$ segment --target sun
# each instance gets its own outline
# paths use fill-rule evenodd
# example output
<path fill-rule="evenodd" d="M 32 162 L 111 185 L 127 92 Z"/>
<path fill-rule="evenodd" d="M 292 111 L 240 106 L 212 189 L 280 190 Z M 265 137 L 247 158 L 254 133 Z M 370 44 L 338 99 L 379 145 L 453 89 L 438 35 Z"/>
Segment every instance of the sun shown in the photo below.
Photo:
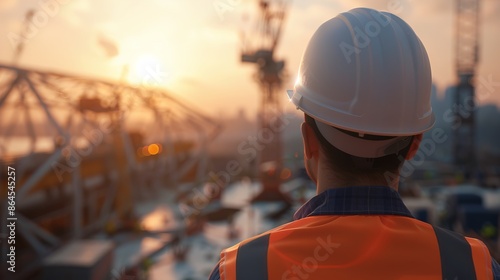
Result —
<path fill-rule="evenodd" d="M 148 87 L 159 87 L 167 84 L 171 80 L 171 76 L 164 62 L 156 56 L 152 54 L 142 54 L 131 64 L 130 71 L 128 75 L 128 81 L 133 84 Z"/>

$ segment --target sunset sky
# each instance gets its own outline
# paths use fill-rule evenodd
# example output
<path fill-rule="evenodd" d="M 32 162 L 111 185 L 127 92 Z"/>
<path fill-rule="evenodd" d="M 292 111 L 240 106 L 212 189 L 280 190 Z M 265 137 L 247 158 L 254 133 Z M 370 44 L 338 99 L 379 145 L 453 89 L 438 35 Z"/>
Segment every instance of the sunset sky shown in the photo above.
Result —
<path fill-rule="evenodd" d="M 259 91 L 252 79 L 255 68 L 251 65 L 242 65 L 239 61 L 241 42 L 239 33 L 256 19 L 255 0 L 188 0 L 184 1 L 150 0 L 59 0 L 1 0 L 0 8 L 0 64 L 11 64 L 14 51 L 11 38 L 20 33 L 25 15 L 29 9 L 44 10 L 43 3 L 50 4 L 51 9 L 45 8 L 49 17 L 38 16 L 39 25 L 32 32 L 19 62 L 19 66 L 51 70 L 85 76 L 115 80 L 119 80 L 124 64 L 129 66 L 128 81 L 140 84 L 149 69 L 154 69 L 159 85 L 195 104 L 209 114 L 220 115 L 231 115 L 244 107 L 249 114 L 255 113 L 259 103 Z M 455 81 L 454 64 L 454 0 L 380 0 L 299 1 L 295 0 L 288 11 L 283 37 L 278 48 L 278 56 L 286 59 L 289 76 L 286 86 L 292 87 L 302 53 L 310 37 L 320 24 L 342 12 L 355 7 L 364 6 L 393 12 L 408 22 L 420 37 L 429 52 L 434 80 L 440 92 Z M 479 76 L 493 75 L 493 80 L 500 82 L 500 0 L 483 0 L 481 4 L 481 39 Z M 500 105 L 500 93 L 483 98 L 479 103 L 493 102 Z M 224 13 L 214 7 L 230 7 Z"/>

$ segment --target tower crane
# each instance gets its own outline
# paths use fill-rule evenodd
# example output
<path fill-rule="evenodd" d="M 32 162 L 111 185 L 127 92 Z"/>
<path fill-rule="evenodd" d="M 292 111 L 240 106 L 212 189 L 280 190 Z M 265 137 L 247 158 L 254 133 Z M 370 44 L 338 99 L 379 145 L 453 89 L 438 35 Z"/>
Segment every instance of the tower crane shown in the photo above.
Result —
<path fill-rule="evenodd" d="M 458 79 L 458 83 L 455 89 L 455 119 L 459 125 L 454 132 L 454 139 L 453 150 L 455 158 L 455 164 L 469 174 L 474 171 L 476 162 L 475 151 L 475 92 L 474 79 L 478 60 L 479 38 L 479 4 L 480 0 L 456 0 L 456 62 L 456 71 Z"/>
<path fill-rule="evenodd" d="M 258 175 L 263 185 L 263 192 L 253 199 L 255 200 L 282 200 L 283 196 L 279 191 L 279 186 L 281 182 L 280 176 L 283 166 L 283 145 L 281 133 L 281 129 L 275 129 L 283 125 L 282 112 L 280 102 L 281 99 L 278 90 L 281 86 L 284 79 L 285 60 L 275 58 L 275 52 L 279 42 L 288 5 L 288 0 L 258 0 L 260 18 L 258 24 L 255 38 L 250 38 L 253 43 L 258 42 L 261 44 L 256 48 L 251 48 L 244 45 L 241 57 L 241 62 L 256 64 L 257 68 L 256 80 L 261 90 L 261 104 L 259 120 L 259 133 L 265 146 L 258 157 L 257 163 L 259 167 Z"/>

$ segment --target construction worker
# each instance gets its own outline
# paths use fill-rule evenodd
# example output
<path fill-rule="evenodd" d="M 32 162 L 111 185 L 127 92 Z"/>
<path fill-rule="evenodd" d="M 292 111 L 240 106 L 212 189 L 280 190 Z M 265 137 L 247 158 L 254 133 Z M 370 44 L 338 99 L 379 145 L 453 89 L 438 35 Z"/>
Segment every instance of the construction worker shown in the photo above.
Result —
<path fill-rule="evenodd" d="M 303 205 L 294 215 L 294 221 L 244 241 L 223 251 L 221 257 L 210 278 L 226 280 L 265 279 L 385 279 L 500 279 L 500 266 L 490 255 L 487 248 L 481 241 L 438 228 L 415 219 L 406 207 L 397 192 L 401 168 L 405 160 L 410 160 L 416 155 L 423 156 L 418 151 L 423 132 L 432 129 L 435 119 L 430 105 L 431 71 L 428 56 L 422 43 L 408 24 L 395 15 L 366 8 L 358 8 L 340 14 L 321 25 L 310 40 L 302 59 L 294 90 L 288 91 L 290 101 L 305 114 L 305 121 L 301 127 L 303 137 L 305 165 L 309 175 L 317 186 L 317 195 Z M 445 135 L 443 130 L 433 130 L 430 138 L 438 143 Z"/>

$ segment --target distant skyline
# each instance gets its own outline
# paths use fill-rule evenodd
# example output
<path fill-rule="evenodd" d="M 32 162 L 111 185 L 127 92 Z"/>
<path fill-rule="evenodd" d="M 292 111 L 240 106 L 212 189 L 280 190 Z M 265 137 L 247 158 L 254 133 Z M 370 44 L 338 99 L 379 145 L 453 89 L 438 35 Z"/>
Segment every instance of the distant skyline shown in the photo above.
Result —
<path fill-rule="evenodd" d="M 128 65 L 128 80 L 135 83 L 152 82 L 195 104 L 210 115 L 233 114 L 243 107 L 250 116 L 257 112 L 260 99 L 259 90 L 252 77 L 255 71 L 253 65 L 244 65 L 239 62 L 241 44 L 239 34 L 250 23 L 241 19 L 256 20 L 255 1 L 228 1 L 224 0 L 206 1 L 172 1 L 152 0 L 139 2 L 130 0 L 64 0 L 35 1 L 1 0 L 0 8 L 0 63 L 7 64 L 12 61 L 14 53 L 12 38 L 19 35 L 26 12 L 34 7 L 38 12 L 32 21 L 38 24 L 30 30 L 30 37 L 19 62 L 20 66 L 46 69 L 99 78 L 118 80 L 121 76 L 125 65 Z M 427 49 L 430 57 L 434 81 L 440 93 L 455 82 L 454 57 L 454 1 L 412 0 L 347 0 L 335 1 L 319 0 L 315 1 L 292 1 L 277 54 L 286 60 L 289 79 L 285 84 L 286 88 L 292 88 L 301 55 L 310 37 L 320 24 L 342 12 L 355 7 L 364 6 L 393 12 L 408 22 L 420 37 Z M 500 82 L 500 35 L 500 1 L 483 0 L 481 8 L 481 35 L 480 59 L 477 76 L 485 78 L 492 76 L 492 80 Z M 500 87 L 488 94 L 478 92 L 483 98 L 478 100 L 479 104 L 493 103 L 500 104 Z"/>

